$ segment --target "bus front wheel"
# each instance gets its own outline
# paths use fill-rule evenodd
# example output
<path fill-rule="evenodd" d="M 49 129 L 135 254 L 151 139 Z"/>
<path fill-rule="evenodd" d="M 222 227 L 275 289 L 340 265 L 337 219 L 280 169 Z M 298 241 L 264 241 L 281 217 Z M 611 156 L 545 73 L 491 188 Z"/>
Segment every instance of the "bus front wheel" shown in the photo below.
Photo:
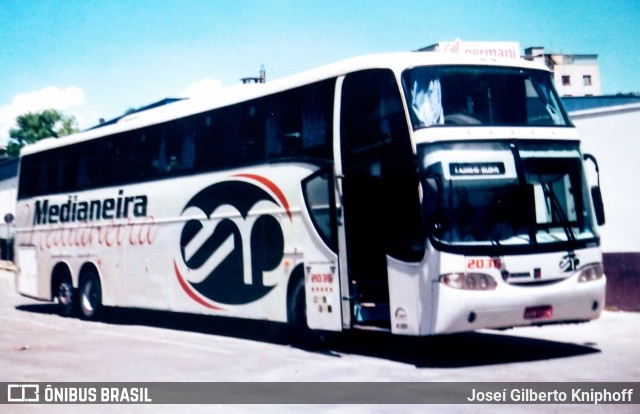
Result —
<path fill-rule="evenodd" d="M 95 319 L 100 310 L 102 303 L 102 298 L 101 287 L 99 279 L 94 273 L 87 273 L 82 277 L 79 288 L 79 301 L 80 315 L 83 319 L 90 320 Z"/>
<path fill-rule="evenodd" d="M 290 293 L 287 312 L 290 335 L 291 339 L 295 342 L 299 341 L 308 334 L 308 328 L 306 314 L 306 302 L 304 284 L 304 279 L 299 279 L 293 286 L 293 288 Z"/>
<path fill-rule="evenodd" d="M 319 333 L 309 328 L 307 321 L 307 311 L 304 279 L 300 277 L 291 286 L 289 291 L 287 312 L 288 320 L 288 335 L 290 343 L 297 347 L 310 350 L 320 349 L 324 347 L 324 340 Z"/>

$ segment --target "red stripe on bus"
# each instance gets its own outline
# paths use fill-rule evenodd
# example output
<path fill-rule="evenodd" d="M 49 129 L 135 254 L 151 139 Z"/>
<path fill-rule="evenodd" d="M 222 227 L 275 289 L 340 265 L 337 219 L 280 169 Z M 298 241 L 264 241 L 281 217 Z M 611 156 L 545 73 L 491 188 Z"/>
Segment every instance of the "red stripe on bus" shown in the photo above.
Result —
<path fill-rule="evenodd" d="M 283 193 L 276 184 L 264 177 L 258 175 L 252 174 L 238 174 L 235 176 L 242 177 L 252 179 L 257 181 L 261 183 L 271 190 L 281 203 L 290 219 L 292 221 L 292 216 L 289 205 Z"/>
<path fill-rule="evenodd" d="M 198 303 L 208 308 L 218 310 L 223 310 L 225 309 L 210 304 L 204 300 L 195 293 L 184 279 L 181 274 L 174 258 L 174 270 L 180 285 L 188 296 Z"/>

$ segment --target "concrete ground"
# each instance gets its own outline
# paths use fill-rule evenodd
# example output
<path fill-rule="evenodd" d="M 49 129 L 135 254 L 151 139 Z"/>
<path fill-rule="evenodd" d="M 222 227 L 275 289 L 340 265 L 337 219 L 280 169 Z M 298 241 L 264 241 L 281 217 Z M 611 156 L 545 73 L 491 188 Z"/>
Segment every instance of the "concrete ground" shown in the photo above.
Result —
<path fill-rule="evenodd" d="M 394 337 L 370 332 L 356 332 L 330 338 L 326 349 L 306 350 L 290 346 L 283 339 L 272 335 L 273 327 L 262 322 L 246 321 L 150 311 L 110 309 L 101 321 L 91 322 L 57 316 L 54 305 L 22 297 L 15 293 L 12 272 L 0 269 L 0 382 L 146 382 L 466 382 L 639 382 L 640 371 L 640 313 L 605 311 L 600 319 L 587 324 L 521 328 L 505 331 L 486 331 L 448 336 L 421 338 Z M 207 412 L 329 412 L 333 413 L 412 412 L 638 412 L 638 405 L 597 406 L 583 405 L 512 405 L 490 406 L 464 405 L 331 405 L 308 406 L 282 405 L 188 405 L 188 411 Z M 101 405 L 88 407 L 80 405 L 30 406 L 10 405 L 0 408 L 0 412 L 85 412 L 89 407 L 91 411 L 172 412 L 183 409 L 175 405 L 119 406 Z"/>

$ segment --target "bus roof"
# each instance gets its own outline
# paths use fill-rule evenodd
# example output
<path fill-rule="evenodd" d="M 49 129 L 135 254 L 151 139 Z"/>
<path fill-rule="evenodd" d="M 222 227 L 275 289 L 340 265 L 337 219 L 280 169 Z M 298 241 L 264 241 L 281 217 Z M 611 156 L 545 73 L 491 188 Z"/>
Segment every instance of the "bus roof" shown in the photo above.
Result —
<path fill-rule="evenodd" d="M 510 67 L 549 71 L 543 65 L 521 59 L 509 59 L 473 56 L 463 54 L 434 52 L 402 52 L 368 55 L 351 58 L 265 83 L 261 84 L 239 84 L 220 89 L 219 93 L 211 96 L 185 99 L 158 107 L 124 116 L 114 124 L 88 130 L 64 137 L 62 139 L 48 138 L 22 148 L 21 155 L 26 155 L 132 130 L 168 121 L 257 98 L 323 80 L 337 77 L 360 70 L 380 68 L 388 68 L 398 72 L 406 68 L 418 66 L 465 65 Z"/>

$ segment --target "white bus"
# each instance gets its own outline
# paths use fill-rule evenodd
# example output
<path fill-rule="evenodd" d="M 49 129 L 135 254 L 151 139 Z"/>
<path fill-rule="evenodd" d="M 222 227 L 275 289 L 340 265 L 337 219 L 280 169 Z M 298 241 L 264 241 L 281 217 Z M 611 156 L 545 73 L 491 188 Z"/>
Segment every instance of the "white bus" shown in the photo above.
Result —
<path fill-rule="evenodd" d="M 50 139 L 25 148 L 21 160 L 16 223 L 17 291 L 27 297 L 58 301 L 62 314 L 93 318 L 102 306 L 146 308 L 285 322 L 297 329 L 328 331 L 375 329 L 403 335 L 424 335 L 552 323 L 587 321 L 598 317 L 604 307 L 605 283 L 596 221 L 605 222 L 598 186 L 590 187 L 577 134 L 554 89 L 549 71 L 531 63 L 422 52 L 358 57 L 268 84 L 240 85 L 205 99 L 182 101 L 126 117 L 116 123 L 60 139 Z"/>

